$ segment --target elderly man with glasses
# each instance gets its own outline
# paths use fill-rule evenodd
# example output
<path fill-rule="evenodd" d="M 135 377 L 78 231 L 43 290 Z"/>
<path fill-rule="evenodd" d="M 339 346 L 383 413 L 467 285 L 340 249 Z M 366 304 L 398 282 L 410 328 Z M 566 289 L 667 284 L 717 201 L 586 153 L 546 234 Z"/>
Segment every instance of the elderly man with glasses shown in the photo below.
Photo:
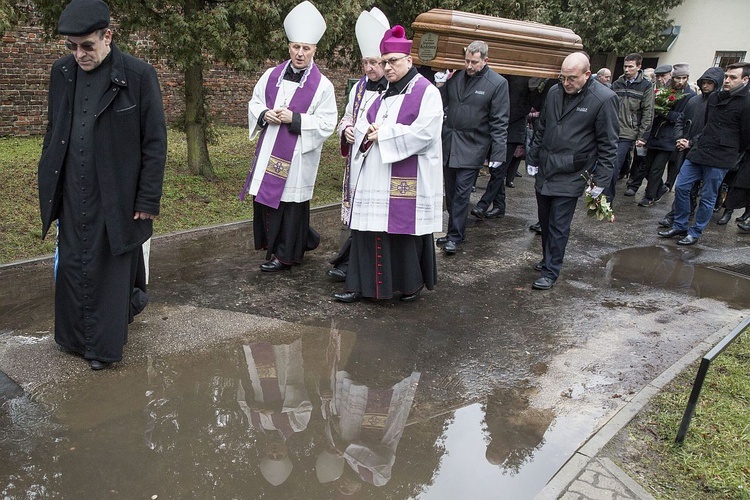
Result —
<path fill-rule="evenodd" d="M 129 321 L 146 306 L 145 280 L 135 279 L 143 274 L 142 244 L 151 236 L 153 219 L 159 214 L 166 150 L 166 127 L 160 87 L 154 67 L 121 51 L 113 44 L 108 5 L 100 0 L 72 0 L 59 17 L 58 29 L 71 53 L 53 62 L 48 97 L 48 123 L 39 168 L 39 195 L 44 237 L 55 220 L 59 224 L 55 295 L 55 340 L 62 351 L 82 356 L 95 371 L 122 359 Z"/>
<path fill-rule="evenodd" d="M 362 158 L 362 164 L 352 196 L 351 216 L 352 244 L 344 292 L 333 294 L 334 299 L 344 303 L 356 302 L 363 298 L 390 299 L 399 291 L 401 302 L 417 301 L 422 288 L 433 289 L 437 279 L 433 233 L 442 229 L 442 150 L 440 138 L 443 112 L 440 92 L 412 66 L 411 49 L 412 41 L 405 38 L 404 27 L 396 26 L 386 32 L 380 44 L 381 60 L 388 86 L 369 108 L 366 123 L 356 123 L 354 131 L 355 156 Z"/>
<path fill-rule="evenodd" d="M 618 100 L 614 92 L 590 77 L 591 73 L 589 59 L 584 53 L 575 52 L 564 59 L 558 84 L 552 87 L 547 96 L 527 159 L 527 170 L 534 176 L 539 219 L 542 232 L 542 260 L 534 267 L 542 274 L 532 285 L 532 289 L 545 290 L 552 288 L 559 276 L 570 232 L 570 228 L 578 199 L 587 189 L 595 199 L 610 182 L 617 150 L 618 128 L 617 118 Z M 587 185 L 585 177 L 590 178 L 594 185 Z"/>

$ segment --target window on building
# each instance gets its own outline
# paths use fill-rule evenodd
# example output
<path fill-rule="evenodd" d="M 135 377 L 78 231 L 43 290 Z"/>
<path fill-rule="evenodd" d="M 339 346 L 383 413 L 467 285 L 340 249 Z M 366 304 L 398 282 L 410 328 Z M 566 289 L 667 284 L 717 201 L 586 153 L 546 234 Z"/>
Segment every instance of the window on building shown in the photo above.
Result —
<path fill-rule="evenodd" d="M 742 51 L 717 51 L 715 55 L 714 66 L 719 67 L 726 70 L 727 66 L 734 63 L 744 61 L 746 56 L 746 52 Z"/>

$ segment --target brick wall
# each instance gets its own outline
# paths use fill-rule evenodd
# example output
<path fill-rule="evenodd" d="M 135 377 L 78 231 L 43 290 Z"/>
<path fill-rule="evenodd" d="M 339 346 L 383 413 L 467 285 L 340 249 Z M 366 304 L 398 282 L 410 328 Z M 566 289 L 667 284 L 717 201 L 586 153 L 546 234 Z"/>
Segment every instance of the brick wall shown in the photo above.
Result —
<path fill-rule="evenodd" d="M 46 126 L 46 103 L 49 74 L 53 61 L 67 53 L 62 42 L 45 42 L 41 28 L 30 26 L 22 26 L 4 33 L 0 42 L 0 136 L 23 136 L 43 134 Z M 247 102 L 251 96 L 253 87 L 265 68 L 252 73 L 241 73 L 218 63 L 205 71 L 204 80 L 209 108 L 217 123 L 240 126 L 247 126 Z M 179 73 L 167 67 L 163 61 L 148 61 L 155 66 L 160 80 L 168 122 L 172 123 L 180 117 L 184 110 L 183 78 Z M 356 76 L 347 68 L 337 67 L 319 59 L 318 63 L 322 72 L 330 79 L 335 86 L 339 103 L 339 114 L 343 112 L 347 79 Z"/>

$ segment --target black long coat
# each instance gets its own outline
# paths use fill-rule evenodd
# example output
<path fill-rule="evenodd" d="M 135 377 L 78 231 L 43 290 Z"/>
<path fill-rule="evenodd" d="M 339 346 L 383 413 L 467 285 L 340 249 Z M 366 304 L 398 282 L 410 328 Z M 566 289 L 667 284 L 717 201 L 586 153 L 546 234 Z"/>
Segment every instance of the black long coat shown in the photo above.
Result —
<path fill-rule="evenodd" d="M 103 211 L 109 243 L 114 256 L 136 249 L 152 235 L 152 220 L 133 220 L 134 212 L 139 211 L 159 215 L 166 150 L 166 126 L 161 92 L 154 68 L 145 62 L 122 52 L 113 44 L 110 90 L 101 98 L 96 108 L 94 135 L 95 160 Z M 56 60 L 52 67 L 48 100 L 48 124 L 38 171 L 40 206 L 44 237 L 53 221 L 58 219 L 61 207 L 63 168 L 70 137 L 77 68 L 73 54 Z"/>

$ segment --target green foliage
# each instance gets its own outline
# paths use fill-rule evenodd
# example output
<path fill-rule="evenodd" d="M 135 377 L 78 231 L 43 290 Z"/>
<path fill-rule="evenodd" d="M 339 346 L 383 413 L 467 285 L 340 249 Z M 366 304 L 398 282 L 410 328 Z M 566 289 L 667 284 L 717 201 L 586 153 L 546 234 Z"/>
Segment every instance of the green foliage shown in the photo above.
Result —
<path fill-rule="evenodd" d="M 162 234 L 252 218 L 252 201 L 239 202 L 238 196 L 247 174 L 255 147 L 248 139 L 248 129 L 237 127 L 216 127 L 216 143 L 211 146 L 215 177 L 210 181 L 189 172 L 187 166 L 187 147 L 184 132 L 172 129 L 168 133 L 168 155 L 160 216 L 155 221 L 155 233 Z M 0 242 L 0 263 L 50 254 L 54 251 L 54 231 L 42 242 L 36 179 L 37 165 L 42 146 L 42 137 L 25 138 L 0 138 Z M 334 135 L 324 144 L 312 205 L 317 206 L 340 202 L 343 168 L 337 139 Z"/>
<path fill-rule="evenodd" d="M 18 13 L 15 5 L 8 0 L 0 0 L 0 32 L 8 31 L 15 25 L 18 17 Z"/>
<path fill-rule="evenodd" d="M 674 439 L 681 421 L 697 368 L 697 363 L 682 373 L 653 400 L 649 406 L 629 427 L 629 439 L 639 450 L 640 456 L 621 465 L 635 475 L 639 475 L 635 469 L 647 470 L 649 474 L 641 475 L 641 483 L 658 498 L 673 499 L 750 499 L 750 462 L 747 457 L 750 446 L 750 377 L 747 369 L 750 358 L 750 330 L 746 330 L 711 365 L 688 433 L 682 446 L 675 444 Z"/>

